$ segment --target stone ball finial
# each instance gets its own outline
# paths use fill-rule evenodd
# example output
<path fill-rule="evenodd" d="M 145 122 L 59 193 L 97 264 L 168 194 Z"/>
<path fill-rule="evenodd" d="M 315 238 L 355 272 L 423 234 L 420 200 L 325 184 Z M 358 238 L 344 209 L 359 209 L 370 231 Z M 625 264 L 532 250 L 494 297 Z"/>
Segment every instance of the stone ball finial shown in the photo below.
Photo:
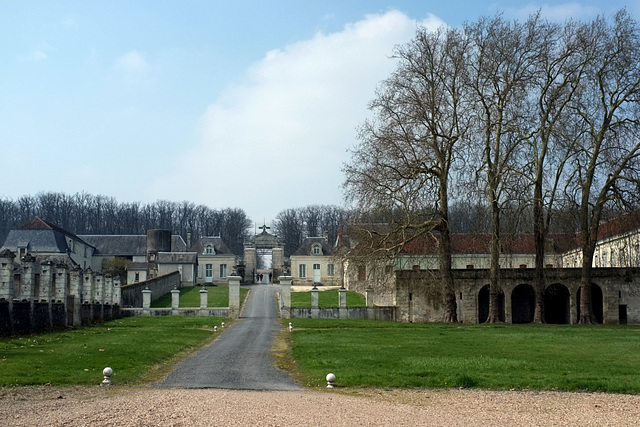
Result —
<path fill-rule="evenodd" d="M 336 379 L 336 378 L 335 374 L 331 373 L 330 373 L 326 375 L 327 384 L 327 388 L 334 388 L 334 383 Z"/>
<path fill-rule="evenodd" d="M 111 385 L 112 383 L 110 379 L 113 374 L 113 369 L 110 367 L 106 367 L 105 369 L 104 367 L 103 374 L 104 378 L 101 384 L 102 385 Z"/>

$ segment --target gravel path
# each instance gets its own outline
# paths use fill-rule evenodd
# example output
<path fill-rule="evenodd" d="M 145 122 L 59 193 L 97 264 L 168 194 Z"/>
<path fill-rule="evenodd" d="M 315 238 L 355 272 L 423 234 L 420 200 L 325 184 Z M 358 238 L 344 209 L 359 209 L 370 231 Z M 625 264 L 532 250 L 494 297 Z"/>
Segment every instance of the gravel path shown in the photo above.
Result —
<path fill-rule="evenodd" d="M 161 389 L 93 386 L 70 388 L 49 387 L 0 389 L 0 420 L 7 426 L 83 426 L 87 425 L 114 426 L 361 426 L 373 425 L 394 426 L 571 426 L 634 426 L 640 421 L 640 396 L 596 394 L 592 393 L 524 392 L 516 391 L 492 392 L 472 390 L 335 390 L 331 392 L 317 391 L 261 391 L 206 389 Z"/>
<path fill-rule="evenodd" d="M 241 319 L 237 320 L 213 342 L 178 364 L 165 380 L 157 386 L 172 388 L 214 388 L 260 390 L 302 390 L 300 386 L 295 383 L 289 374 L 276 368 L 271 355 L 271 350 L 274 334 L 281 328 L 278 319 L 279 315 L 276 303 L 275 291 L 276 287 L 272 285 L 253 285 L 243 310 Z"/>

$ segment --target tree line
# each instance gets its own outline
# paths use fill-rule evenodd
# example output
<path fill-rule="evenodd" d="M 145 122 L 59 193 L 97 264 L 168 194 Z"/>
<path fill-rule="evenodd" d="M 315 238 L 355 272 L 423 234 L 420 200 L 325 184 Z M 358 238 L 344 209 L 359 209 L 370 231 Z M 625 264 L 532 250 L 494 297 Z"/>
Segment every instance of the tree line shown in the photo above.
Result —
<path fill-rule="evenodd" d="M 237 208 L 215 209 L 185 201 L 181 202 L 174 202 L 162 200 L 146 204 L 138 202 L 125 203 L 119 202 L 114 198 L 100 195 L 92 195 L 84 192 L 71 195 L 57 192 L 42 192 L 34 196 L 24 195 L 14 200 L 0 198 L 0 237 L 3 242 L 12 228 L 37 216 L 76 234 L 83 235 L 99 234 L 112 235 L 144 235 L 148 230 L 157 228 L 170 229 L 173 233 L 181 235 L 187 242 L 187 233 L 191 233 L 193 242 L 203 236 L 220 236 L 234 254 L 242 255 L 244 239 L 249 236 L 249 228 L 252 223 L 243 210 Z"/>
<path fill-rule="evenodd" d="M 637 208 L 640 185 L 640 30 L 637 22 L 623 9 L 611 17 L 600 16 L 590 21 L 549 22 L 535 13 L 524 21 L 508 21 L 500 15 L 466 23 L 460 28 L 418 29 L 413 40 L 395 49 L 396 70 L 380 85 L 370 105 L 374 117 L 362 123 L 350 161 L 344 165 L 346 193 L 360 219 L 360 256 L 393 256 L 414 239 L 435 237 L 438 242 L 442 301 L 445 321 L 456 321 L 456 304 L 451 269 L 451 206 L 459 203 L 484 204 L 489 214 L 486 220 L 491 236 L 489 323 L 500 321 L 500 243 L 505 219 L 517 224 L 520 211 L 532 226 L 536 245 L 535 280 L 536 302 L 534 322 L 544 321 L 544 259 L 547 234 L 560 223 L 558 212 L 572 212 L 570 222 L 579 231 L 582 260 L 580 323 L 595 323 L 591 302 L 591 270 L 599 226 L 607 213 Z M 370 226 L 371 218 L 386 218 L 384 229 Z"/>

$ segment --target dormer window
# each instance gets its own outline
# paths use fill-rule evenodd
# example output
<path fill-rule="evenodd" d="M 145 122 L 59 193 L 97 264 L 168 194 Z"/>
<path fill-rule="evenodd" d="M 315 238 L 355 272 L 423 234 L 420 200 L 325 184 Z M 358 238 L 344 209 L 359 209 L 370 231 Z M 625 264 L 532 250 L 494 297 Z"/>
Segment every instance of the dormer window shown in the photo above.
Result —
<path fill-rule="evenodd" d="M 318 244 L 314 245 L 313 244 L 312 250 L 312 254 L 315 255 L 320 255 L 321 253 L 321 249 L 320 245 L 316 245 Z"/>
<path fill-rule="evenodd" d="M 214 249 L 212 245 L 207 245 L 205 249 L 205 254 L 212 254 L 214 253 Z"/>

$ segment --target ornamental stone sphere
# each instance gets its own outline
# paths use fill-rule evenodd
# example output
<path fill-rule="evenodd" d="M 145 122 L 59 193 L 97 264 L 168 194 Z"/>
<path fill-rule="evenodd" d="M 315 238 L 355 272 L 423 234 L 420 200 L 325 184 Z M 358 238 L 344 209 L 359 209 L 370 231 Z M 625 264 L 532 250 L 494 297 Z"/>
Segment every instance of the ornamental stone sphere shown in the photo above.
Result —
<path fill-rule="evenodd" d="M 336 379 L 336 377 L 333 373 L 329 373 L 326 377 L 327 383 L 327 388 L 331 388 L 335 387 L 333 385 Z"/>
<path fill-rule="evenodd" d="M 107 368 L 104 368 L 103 373 L 104 376 L 109 377 L 113 375 L 113 369 L 109 367 L 105 367 Z"/>

